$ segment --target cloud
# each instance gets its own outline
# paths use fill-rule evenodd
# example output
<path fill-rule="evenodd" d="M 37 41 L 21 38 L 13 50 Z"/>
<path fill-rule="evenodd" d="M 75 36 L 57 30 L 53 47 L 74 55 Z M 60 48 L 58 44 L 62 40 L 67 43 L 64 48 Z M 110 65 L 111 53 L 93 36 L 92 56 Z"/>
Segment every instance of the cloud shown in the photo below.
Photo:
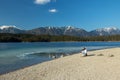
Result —
<path fill-rule="evenodd" d="M 54 13 L 59 12 L 55 9 L 49 9 L 49 12 Z"/>
<path fill-rule="evenodd" d="M 48 3 L 52 1 L 50 0 L 35 0 L 35 4 L 43 5 Z"/>

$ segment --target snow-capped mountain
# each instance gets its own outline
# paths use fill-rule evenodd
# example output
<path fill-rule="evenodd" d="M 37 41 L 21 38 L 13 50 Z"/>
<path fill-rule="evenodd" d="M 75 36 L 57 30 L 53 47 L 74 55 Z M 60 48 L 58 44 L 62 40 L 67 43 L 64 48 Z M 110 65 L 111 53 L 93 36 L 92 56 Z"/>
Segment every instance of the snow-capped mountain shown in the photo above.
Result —
<path fill-rule="evenodd" d="M 76 36 L 88 36 L 89 35 L 88 32 L 83 29 L 78 28 L 70 26 L 67 27 L 66 26 L 63 34 L 65 35 Z"/>
<path fill-rule="evenodd" d="M 94 35 L 104 36 L 109 35 L 115 35 L 120 34 L 120 30 L 118 28 L 114 27 L 110 27 L 106 28 L 102 28 L 91 31 L 91 34 Z"/>
<path fill-rule="evenodd" d="M 119 34 L 120 36 L 120 30 L 119 29 L 115 27 L 111 27 L 98 29 L 88 32 L 86 30 L 79 28 L 78 28 L 71 26 L 57 27 L 50 27 L 52 26 L 45 27 L 41 27 L 30 30 L 22 30 L 19 28 L 15 26 L 0 26 L 0 33 L 10 33 L 19 34 L 17 33 L 23 34 L 27 34 L 25 33 L 29 34 L 42 35 L 62 35 L 77 36 L 85 36 L 83 37 L 88 36 L 104 36 L 111 35 L 115 35 Z"/>
<path fill-rule="evenodd" d="M 47 35 L 45 34 L 52 35 L 62 35 L 62 29 L 63 28 L 59 29 L 56 27 L 52 27 L 48 26 L 50 27 L 42 27 L 30 30 L 27 31 L 27 33 L 34 34 L 40 35 L 38 34 Z"/>
<path fill-rule="evenodd" d="M 15 26 L 7 26 L 3 25 L 5 26 L 0 26 L 0 33 L 24 33 L 24 30 L 22 30 L 18 28 Z"/>
<path fill-rule="evenodd" d="M 13 26 L 2 25 L 4 26 L 0 26 L 0 29 L 3 30 L 4 29 L 15 28 L 20 29 L 13 25 Z"/>
<path fill-rule="evenodd" d="M 63 35 L 76 36 L 88 36 L 87 32 L 88 34 L 88 32 L 82 29 L 73 27 L 72 26 L 58 27 L 52 27 L 48 26 L 50 27 L 42 27 L 31 30 L 28 31 L 28 33 L 35 34 L 43 34 L 56 35 Z"/>

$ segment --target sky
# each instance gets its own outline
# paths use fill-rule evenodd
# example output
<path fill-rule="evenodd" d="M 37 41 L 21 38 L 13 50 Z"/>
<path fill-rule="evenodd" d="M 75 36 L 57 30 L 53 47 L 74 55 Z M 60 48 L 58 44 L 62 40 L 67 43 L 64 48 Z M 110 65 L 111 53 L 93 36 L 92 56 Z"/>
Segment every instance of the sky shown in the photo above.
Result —
<path fill-rule="evenodd" d="M 82 28 L 89 31 L 94 29 L 108 27 L 115 27 L 120 28 L 120 0 L 0 0 L 0 26 L 5 25 L 14 25 L 22 29 L 31 29 L 40 27 L 51 26 L 55 26 L 59 27 L 64 26 L 72 26 L 80 28 Z"/>

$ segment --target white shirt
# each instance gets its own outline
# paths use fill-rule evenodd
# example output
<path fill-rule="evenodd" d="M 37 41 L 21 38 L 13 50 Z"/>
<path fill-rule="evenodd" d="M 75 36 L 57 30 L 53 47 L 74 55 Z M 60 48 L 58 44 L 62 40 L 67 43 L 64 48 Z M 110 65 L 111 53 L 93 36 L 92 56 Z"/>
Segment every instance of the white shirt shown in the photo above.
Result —
<path fill-rule="evenodd" d="M 83 55 L 87 54 L 87 49 L 83 50 L 82 49 L 82 53 Z"/>

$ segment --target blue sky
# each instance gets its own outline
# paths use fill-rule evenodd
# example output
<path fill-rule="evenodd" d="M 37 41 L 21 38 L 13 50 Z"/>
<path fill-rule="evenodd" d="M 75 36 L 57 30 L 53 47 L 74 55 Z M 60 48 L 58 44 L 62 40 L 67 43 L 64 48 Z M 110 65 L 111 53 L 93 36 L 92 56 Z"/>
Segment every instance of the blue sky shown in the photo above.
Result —
<path fill-rule="evenodd" d="M 20 28 L 25 29 L 31 29 L 36 28 L 42 26 L 69 26 L 69 25 L 85 29 L 89 31 L 97 28 L 110 27 L 116 27 L 120 28 L 120 0 L 0 0 L 0 25 L 15 25 Z"/>

